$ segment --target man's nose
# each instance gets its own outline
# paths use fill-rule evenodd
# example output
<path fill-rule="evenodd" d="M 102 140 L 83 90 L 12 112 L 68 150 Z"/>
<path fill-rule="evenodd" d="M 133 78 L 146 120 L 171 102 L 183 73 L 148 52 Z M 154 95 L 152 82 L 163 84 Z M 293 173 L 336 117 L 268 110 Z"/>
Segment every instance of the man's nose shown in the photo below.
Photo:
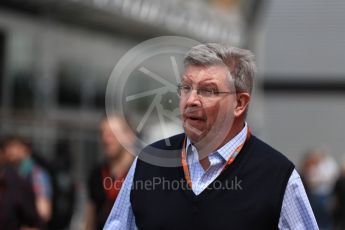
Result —
<path fill-rule="evenodd" d="M 198 91 L 194 89 L 192 90 L 191 91 L 189 95 L 188 94 L 187 102 L 186 102 L 188 106 L 200 106 L 201 104 L 200 97 L 197 92 Z"/>

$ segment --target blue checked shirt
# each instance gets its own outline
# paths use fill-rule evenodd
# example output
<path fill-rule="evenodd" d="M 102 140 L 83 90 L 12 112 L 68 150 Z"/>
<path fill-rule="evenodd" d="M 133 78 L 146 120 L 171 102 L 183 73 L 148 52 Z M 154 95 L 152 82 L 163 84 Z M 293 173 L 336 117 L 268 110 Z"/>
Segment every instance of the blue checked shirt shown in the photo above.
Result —
<path fill-rule="evenodd" d="M 303 185 L 300 176 L 296 170 L 294 170 L 291 175 L 288 182 L 284 196 L 282 206 L 278 227 L 279 229 L 308 230 L 314 230 L 318 229 L 317 223 L 313 213 Z M 226 144 L 215 152 L 209 155 L 210 167 L 205 171 L 199 162 L 197 151 L 190 141 L 191 140 L 187 139 L 187 160 L 190 172 L 193 192 L 197 195 L 201 193 L 221 172 L 227 160 L 236 148 L 238 146 L 245 141 L 247 133 L 247 123 L 242 131 Z M 104 227 L 104 230 L 134 230 L 138 228 L 135 223 L 135 219 L 130 202 L 130 195 L 135 169 L 137 159 L 135 159 L 128 173 L 120 192 Z"/>

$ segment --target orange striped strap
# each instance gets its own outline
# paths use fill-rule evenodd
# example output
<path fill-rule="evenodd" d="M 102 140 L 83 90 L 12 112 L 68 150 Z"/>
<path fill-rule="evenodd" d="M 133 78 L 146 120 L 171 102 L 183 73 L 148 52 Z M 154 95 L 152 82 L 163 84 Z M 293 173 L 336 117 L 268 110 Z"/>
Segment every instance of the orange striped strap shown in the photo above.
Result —
<path fill-rule="evenodd" d="M 182 164 L 185 177 L 186 180 L 190 188 L 192 188 L 192 183 L 189 169 L 187 161 L 186 146 L 186 139 L 185 137 L 183 144 L 181 156 Z M 244 145 L 250 137 L 251 136 L 251 132 L 248 126 L 247 131 L 246 140 L 237 147 L 236 148 L 231 154 L 228 160 L 222 170 L 223 172 L 230 164 L 234 163 L 233 162 L 240 152 Z"/>

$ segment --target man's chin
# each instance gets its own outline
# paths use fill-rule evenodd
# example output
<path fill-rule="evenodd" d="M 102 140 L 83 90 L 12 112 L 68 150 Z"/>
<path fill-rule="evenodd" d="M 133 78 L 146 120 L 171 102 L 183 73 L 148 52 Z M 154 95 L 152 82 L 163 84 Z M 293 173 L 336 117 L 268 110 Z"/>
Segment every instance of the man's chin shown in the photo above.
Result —
<path fill-rule="evenodd" d="M 194 144 L 198 143 L 198 142 L 202 141 L 203 137 L 204 139 L 205 133 L 199 130 L 192 129 L 188 128 L 184 128 L 185 132 L 187 136 L 193 143 Z"/>

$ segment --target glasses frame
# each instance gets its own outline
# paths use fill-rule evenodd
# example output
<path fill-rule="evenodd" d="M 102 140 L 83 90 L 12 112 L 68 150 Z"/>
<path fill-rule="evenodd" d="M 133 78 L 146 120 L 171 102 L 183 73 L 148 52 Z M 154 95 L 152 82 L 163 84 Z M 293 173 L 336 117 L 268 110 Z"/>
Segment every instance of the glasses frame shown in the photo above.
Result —
<path fill-rule="evenodd" d="M 177 85 L 177 92 L 180 97 L 184 96 L 182 91 L 184 87 L 190 87 L 188 94 L 185 95 L 190 95 L 193 90 L 195 90 L 197 91 L 197 95 L 202 97 L 205 98 L 213 98 L 218 96 L 221 94 L 235 94 L 238 92 L 234 92 L 216 91 L 212 91 L 206 90 L 202 88 L 192 89 L 194 88 L 190 85 L 188 85 L 181 83 Z M 203 91 L 204 90 L 206 91 Z"/>

